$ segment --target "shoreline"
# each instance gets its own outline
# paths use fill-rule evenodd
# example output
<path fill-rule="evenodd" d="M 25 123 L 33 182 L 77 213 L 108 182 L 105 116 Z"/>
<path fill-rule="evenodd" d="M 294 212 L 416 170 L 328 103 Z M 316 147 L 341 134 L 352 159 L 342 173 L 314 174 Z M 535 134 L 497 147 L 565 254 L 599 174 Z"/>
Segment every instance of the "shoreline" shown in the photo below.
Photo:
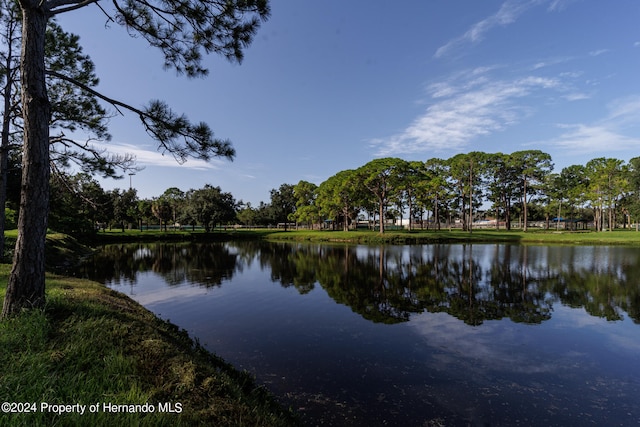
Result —
<path fill-rule="evenodd" d="M 299 418 L 291 409 L 284 408 L 266 388 L 256 383 L 255 378 L 245 371 L 241 371 L 203 347 L 185 331 L 168 321 L 164 321 L 126 295 L 92 281 L 47 273 L 46 284 L 47 303 L 44 309 L 26 311 L 11 319 L 0 321 L 0 360 L 3 366 L 1 398 L 10 405 L 3 409 L 3 425 L 86 425 L 103 426 L 124 425 L 159 426 L 221 425 L 292 426 L 301 425 Z M 0 264 L 0 296 L 4 297 L 11 264 Z"/>
<path fill-rule="evenodd" d="M 359 244 L 405 244 L 492 243 L 535 244 L 570 245 L 640 245 L 640 233 L 632 229 L 622 229 L 602 232 L 584 231 L 531 230 L 526 232 L 518 230 L 479 229 L 468 232 L 457 230 L 435 230 L 389 231 L 382 234 L 375 231 L 339 231 L 293 230 L 285 231 L 273 229 L 226 229 L 207 233 L 187 230 L 162 232 L 157 230 L 147 231 L 132 230 L 99 232 L 89 240 L 91 245 L 98 245 L 116 243 L 129 243 L 163 241 L 200 241 L 259 240 L 303 242 Z"/>

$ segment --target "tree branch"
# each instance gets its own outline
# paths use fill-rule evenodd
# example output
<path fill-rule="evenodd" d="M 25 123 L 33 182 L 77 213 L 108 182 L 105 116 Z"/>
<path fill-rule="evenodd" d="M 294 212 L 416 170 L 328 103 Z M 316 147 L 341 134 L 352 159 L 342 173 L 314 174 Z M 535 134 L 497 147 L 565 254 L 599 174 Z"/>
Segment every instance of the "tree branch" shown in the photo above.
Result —
<path fill-rule="evenodd" d="M 144 114 L 144 112 L 133 107 L 129 105 L 113 99 L 106 96 L 88 86 L 81 83 L 76 80 L 69 77 L 61 73 L 55 71 L 49 70 L 44 71 L 46 74 L 60 79 L 68 82 L 77 86 L 95 96 L 114 106 L 119 113 L 124 116 L 124 114 L 118 108 L 118 106 L 125 108 L 140 115 Z"/>
<path fill-rule="evenodd" d="M 159 101 L 152 101 L 145 111 L 120 101 L 107 97 L 88 86 L 60 73 L 48 69 L 45 74 L 56 77 L 75 85 L 108 103 L 114 106 L 120 114 L 124 115 L 118 107 L 131 111 L 138 115 L 147 133 L 159 142 L 163 150 L 170 152 L 179 163 L 184 163 L 190 157 L 205 160 L 209 160 L 212 156 L 219 157 L 225 157 L 232 160 L 235 155 L 235 151 L 228 140 L 218 140 L 213 138 L 213 133 L 205 123 L 191 124 L 186 117 L 176 115 L 163 103 Z M 176 140 L 180 138 L 184 139 L 182 145 Z"/>
<path fill-rule="evenodd" d="M 47 1 L 46 6 L 50 16 L 53 16 L 58 14 L 67 12 L 79 9 L 93 3 L 96 3 L 100 0 L 85 0 L 81 1 L 73 0 L 52 0 L 48 2 Z M 73 5 L 71 6 L 62 8 L 55 10 L 53 10 L 57 8 L 66 5 Z"/>

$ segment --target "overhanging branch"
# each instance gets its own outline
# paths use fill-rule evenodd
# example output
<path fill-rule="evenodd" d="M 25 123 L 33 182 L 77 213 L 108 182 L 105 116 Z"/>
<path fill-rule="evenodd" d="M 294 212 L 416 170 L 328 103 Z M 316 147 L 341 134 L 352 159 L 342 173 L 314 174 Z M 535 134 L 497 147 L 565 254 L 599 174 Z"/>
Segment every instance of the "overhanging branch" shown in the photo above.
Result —
<path fill-rule="evenodd" d="M 50 15 L 54 15 L 71 11 L 79 9 L 93 3 L 96 3 L 100 0 L 85 0 L 81 1 L 75 0 L 52 0 L 47 3 L 47 7 Z M 54 9 L 61 7 L 60 9 L 54 10 Z M 70 5 L 66 7 L 61 6 Z"/>
<path fill-rule="evenodd" d="M 79 82 L 78 81 L 58 72 L 51 70 L 44 71 L 46 74 L 60 79 L 68 82 L 79 87 L 84 90 L 110 104 L 114 106 L 118 113 L 124 116 L 124 113 L 117 107 L 122 107 L 142 116 L 142 115 L 146 114 L 141 110 L 137 109 L 134 107 L 106 96 L 86 85 Z"/>
<path fill-rule="evenodd" d="M 63 80 L 77 86 L 98 98 L 114 106 L 120 115 L 124 115 L 120 108 L 128 110 L 138 115 L 147 133 L 153 137 L 160 145 L 161 149 L 172 154 L 178 163 L 183 163 L 190 157 L 204 160 L 208 160 L 212 157 L 225 157 L 231 161 L 235 155 L 235 151 L 228 140 L 220 140 L 213 138 L 213 133 L 205 123 L 192 124 L 186 117 L 177 115 L 165 104 L 159 101 L 152 101 L 146 109 L 140 109 L 125 103 L 108 97 L 80 82 L 63 74 L 47 69 L 46 74 Z"/>

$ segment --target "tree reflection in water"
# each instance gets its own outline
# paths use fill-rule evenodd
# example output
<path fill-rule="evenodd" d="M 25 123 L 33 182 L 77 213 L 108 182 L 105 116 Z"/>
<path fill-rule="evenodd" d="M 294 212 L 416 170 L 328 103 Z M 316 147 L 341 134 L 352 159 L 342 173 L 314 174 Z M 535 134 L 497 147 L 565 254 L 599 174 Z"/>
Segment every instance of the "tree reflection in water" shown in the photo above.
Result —
<path fill-rule="evenodd" d="M 366 246 L 246 242 L 123 245 L 105 246 L 80 273 L 113 286 L 131 285 L 135 298 L 157 314 L 188 330 L 204 344 L 241 369 L 247 369 L 287 405 L 300 411 L 315 425 L 380 425 L 384 419 L 391 425 L 624 425 L 638 419 L 638 330 L 625 316 L 639 323 L 640 285 L 640 247 L 577 247 L 486 244 L 462 245 Z"/>
<path fill-rule="evenodd" d="M 285 287 L 293 287 L 301 294 L 306 294 L 320 285 L 334 301 L 347 306 L 367 320 L 390 324 L 408 321 L 412 314 L 424 312 L 445 312 L 471 325 L 479 325 L 486 321 L 508 318 L 515 322 L 535 324 L 551 318 L 554 302 L 577 308 L 584 308 L 589 314 L 609 320 L 621 320 L 624 312 L 636 323 L 640 322 L 640 250 L 635 248 L 496 245 L 470 245 L 363 246 L 253 242 L 240 241 L 221 243 L 166 243 L 109 245 L 102 248 L 76 274 L 106 283 L 135 285 L 137 272 L 153 271 L 163 278 L 169 286 L 189 283 L 209 288 L 220 286 L 246 267 L 256 263 L 263 269 L 269 269 L 271 280 Z"/>

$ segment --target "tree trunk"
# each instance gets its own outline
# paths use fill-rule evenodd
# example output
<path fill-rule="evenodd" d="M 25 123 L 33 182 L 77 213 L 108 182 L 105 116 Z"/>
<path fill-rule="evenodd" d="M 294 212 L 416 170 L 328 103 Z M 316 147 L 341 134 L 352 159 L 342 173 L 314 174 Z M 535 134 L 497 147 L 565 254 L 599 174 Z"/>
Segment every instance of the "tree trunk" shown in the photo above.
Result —
<path fill-rule="evenodd" d="M 461 215 L 462 225 L 462 229 L 463 231 L 467 231 L 467 220 L 466 216 L 467 214 L 466 199 L 466 195 L 463 188 L 461 188 L 461 192 L 462 196 L 461 195 L 462 204 Z"/>
<path fill-rule="evenodd" d="M 22 64 L 21 75 L 24 135 L 20 212 L 18 223 L 18 234 L 12 268 L 3 305 L 2 317 L 6 317 L 18 312 L 24 308 L 43 307 L 45 299 L 45 250 L 49 197 L 49 136 L 50 106 L 46 90 L 44 56 L 45 34 L 48 17 L 36 1 L 21 1 L 23 11 L 22 48 L 21 58 Z"/>
<path fill-rule="evenodd" d="M 5 241 L 4 237 L 5 225 L 5 210 L 7 189 L 8 169 L 9 145 L 10 120 L 11 112 L 11 102 L 13 78 L 14 73 L 11 65 L 13 59 L 11 37 L 9 37 L 9 42 L 8 47 L 7 58 L 5 66 L 6 73 L 5 77 L 6 83 L 3 93 L 4 101 L 4 108 L 3 121 L 0 150 L 0 261 L 2 261 L 4 256 L 4 247 Z"/>
<path fill-rule="evenodd" d="M 609 202 L 608 211 L 608 217 L 609 227 L 608 231 L 613 231 L 615 223 L 614 221 L 614 217 L 613 213 L 614 209 L 612 205 L 611 201 Z"/>
<path fill-rule="evenodd" d="M 12 108 L 13 89 L 18 71 L 16 53 L 14 53 L 14 46 L 19 37 L 18 30 L 20 28 L 17 21 L 18 15 L 12 11 L 6 11 L 9 17 L 16 18 L 13 22 L 7 24 L 5 37 L 7 42 L 5 57 L 4 72 L 5 86 L 2 94 L 4 101 L 4 108 L 0 152 L 0 261 L 4 261 L 5 237 L 5 226 L 6 220 L 5 211 L 7 195 L 8 164 L 10 145 L 10 129 L 11 117 L 14 112 Z"/>
<path fill-rule="evenodd" d="M 411 191 L 408 194 L 408 201 L 409 221 L 408 220 L 409 227 L 409 231 L 413 230 L 412 229 L 413 208 L 413 207 Z M 401 227 L 402 225 L 402 212 L 400 216 L 401 222 Z"/>
<path fill-rule="evenodd" d="M 468 230 L 471 234 L 472 233 L 473 225 L 473 198 L 472 200 L 473 194 L 473 163 L 472 161 L 470 165 L 469 180 L 469 221 Z"/>
<path fill-rule="evenodd" d="M 511 211 L 510 198 L 505 196 L 504 208 L 505 214 L 505 229 L 509 231 L 511 230 Z"/>
<path fill-rule="evenodd" d="M 348 219 L 347 221 L 349 209 L 347 206 L 345 206 L 342 211 L 343 216 L 344 220 L 343 221 L 343 231 L 345 231 L 345 232 L 349 230 L 348 227 Z"/>
<path fill-rule="evenodd" d="M 527 183 L 526 176 L 524 180 L 523 195 L 523 221 L 524 219 L 523 226 L 523 231 L 527 231 L 528 216 L 527 207 Z"/>

